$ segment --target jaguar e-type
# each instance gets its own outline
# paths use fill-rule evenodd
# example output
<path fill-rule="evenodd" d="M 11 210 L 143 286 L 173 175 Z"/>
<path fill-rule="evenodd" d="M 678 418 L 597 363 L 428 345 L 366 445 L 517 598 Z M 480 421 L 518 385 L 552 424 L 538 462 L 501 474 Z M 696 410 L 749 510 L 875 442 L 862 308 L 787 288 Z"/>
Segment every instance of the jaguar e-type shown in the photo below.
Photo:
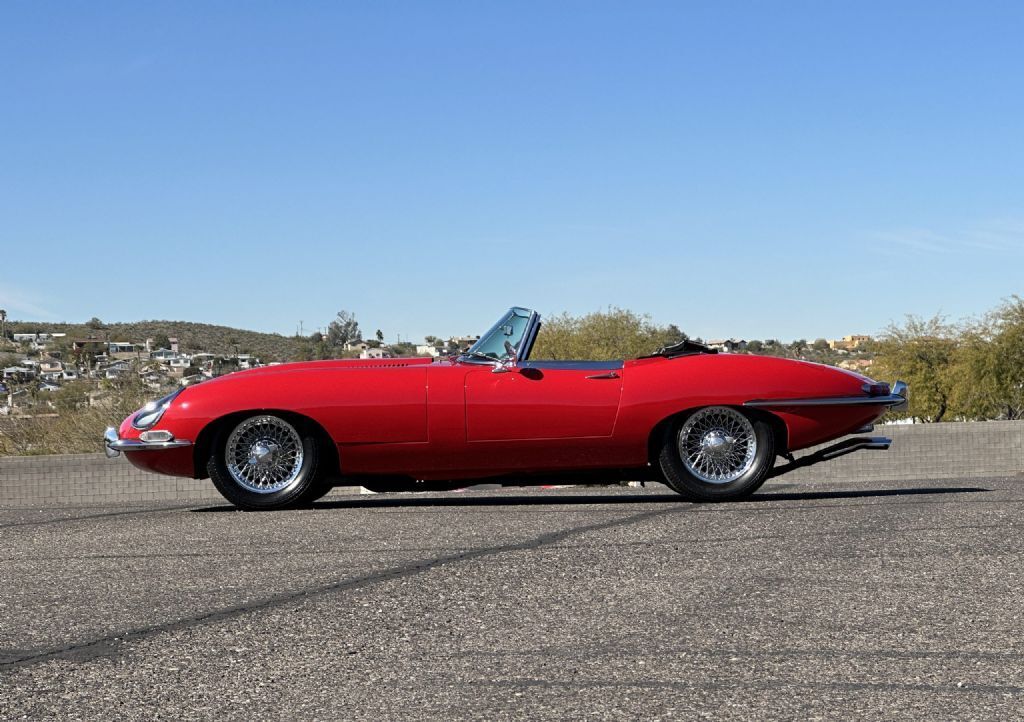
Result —
<path fill-rule="evenodd" d="M 107 455 L 125 454 L 134 466 L 163 474 L 210 479 L 226 500 L 244 509 L 276 509 L 311 503 L 337 485 L 361 485 L 376 491 L 445 490 L 487 481 L 511 485 L 559 483 L 614 483 L 624 480 L 657 480 L 692 501 L 725 501 L 747 497 L 771 476 L 857 450 L 890 448 L 889 438 L 856 436 L 795 459 L 794 452 L 867 431 L 888 410 L 906 405 L 907 389 L 902 381 L 890 386 L 842 369 L 789 359 L 717 352 L 687 340 L 632 360 L 533 360 L 530 355 L 542 323 L 537 312 L 515 306 L 466 351 L 444 358 L 349 359 L 291 363 L 236 372 L 184 388 L 149 404 L 104 433 Z M 775 468 L 778 456 L 789 462 Z"/>

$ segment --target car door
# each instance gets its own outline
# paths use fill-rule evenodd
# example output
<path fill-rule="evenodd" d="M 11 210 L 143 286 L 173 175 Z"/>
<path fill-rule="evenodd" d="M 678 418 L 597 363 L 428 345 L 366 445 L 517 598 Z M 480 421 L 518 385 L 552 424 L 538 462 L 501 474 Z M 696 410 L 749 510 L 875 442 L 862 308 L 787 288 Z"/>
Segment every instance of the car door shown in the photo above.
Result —
<path fill-rule="evenodd" d="M 488 365 L 472 370 L 465 376 L 466 438 L 468 442 L 507 441 L 607 437 L 613 433 L 622 388 L 621 363 L 567 362 L 538 362 L 515 367 L 496 373 Z"/>

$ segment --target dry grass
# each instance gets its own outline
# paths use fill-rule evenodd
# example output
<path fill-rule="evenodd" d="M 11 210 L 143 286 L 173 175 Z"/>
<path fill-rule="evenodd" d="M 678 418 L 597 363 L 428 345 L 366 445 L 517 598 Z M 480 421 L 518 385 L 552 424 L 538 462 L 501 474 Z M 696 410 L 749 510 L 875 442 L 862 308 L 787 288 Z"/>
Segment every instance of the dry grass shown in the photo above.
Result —
<path fill-rule="evenodd" d="M 29 416 L 0 416 L 0 456 L 13 456 L 88 453 L 95 453 L 103 450 L 102 435 L 107 426 L 117 427 L 130 414 L 139 408 L 145 401 L 140 393 L 128 393 L 123 395 L 112 396 L 92 406 L 65 410 L 58 412 L 48 411 Z"/>

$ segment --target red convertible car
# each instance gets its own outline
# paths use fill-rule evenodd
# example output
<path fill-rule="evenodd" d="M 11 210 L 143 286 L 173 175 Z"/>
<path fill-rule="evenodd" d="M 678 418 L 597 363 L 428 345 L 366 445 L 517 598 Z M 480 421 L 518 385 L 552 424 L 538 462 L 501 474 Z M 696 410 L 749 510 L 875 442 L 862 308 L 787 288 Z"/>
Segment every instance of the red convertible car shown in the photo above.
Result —
<path fill-rule="evenodd" d="M 546 483 L 611 483 L 621 480 L 658 480 L 692 501 L 723 501 L 747 497 L 771 476 L 860 449 L 888 449 L 888 438 L 854 437 L 795 460 L 792 452 L 865 431 L 888 409 L 906 404 L 907 386 L 899 381 L 892 387 L 837 368 L 786 359 L 720 353 L 688 340 L 639 358 L 622 361 L 530 360 L 530 352 L 541 326 L 538 313 L 517 307 L 508 312 L 466 352 L 444 359 L 333 360 L 286 364 L 238 372 L 179 390 L 144 407 L 104 435 L 108 456 L 125 453 L 133 465 L 158 473 L 210 479 L 227 500 L 244 509 L 274 509 L 309 503 L 337 485 L 361 485 L 379 491 L 452 489 L 483 481 L 522 485 Z M 779 455 L 789 463 L 773 469 Z"/>

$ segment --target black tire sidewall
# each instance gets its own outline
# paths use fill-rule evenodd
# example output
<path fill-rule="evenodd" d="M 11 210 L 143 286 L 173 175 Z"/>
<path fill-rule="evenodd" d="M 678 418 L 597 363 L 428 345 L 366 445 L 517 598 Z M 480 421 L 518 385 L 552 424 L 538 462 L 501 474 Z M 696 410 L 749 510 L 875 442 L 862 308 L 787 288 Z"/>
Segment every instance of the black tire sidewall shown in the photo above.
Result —
<path fill-rule="evenodd" d="M 753 464 L 745 474 L 734 481 L 724 484 L 712 484 L 698 479 L 683 464 L 678 451 L 677 441 L 679 432 L 689 415 L 668 426 L 664 435 L 658 459 L 660 468 L 666 485 L 689 500 L 709 502 L 734 500 L 749 496 L 763 484 L 771 470 L 776 456 L 774 434 L 770 424 L 763 419 L 744 414 L 753 427 L 757 444 L 757 448 Z"/>
<path fill-rule="evenodd" d="M 315 438 L 287 419 L 282 419 L 294 427 L 299 434 L 303 444 L 303 461 L 297 481 L 286 489 L 266 494 L 257 493 L 244 488 L 235 481 L 228 471 L 225 456 L 226 443 L 232 431 L 247 419 L 242 419 L 222 430 L 215 440 L 212 453 L 208 461 L 207 470 L 214 485 L 224 498 L 242 510 L 261 510 L 280 509 L 305 503 L 310 500 L 311 492 L 320 490 L 317 484 L 318 450 Z"/>

